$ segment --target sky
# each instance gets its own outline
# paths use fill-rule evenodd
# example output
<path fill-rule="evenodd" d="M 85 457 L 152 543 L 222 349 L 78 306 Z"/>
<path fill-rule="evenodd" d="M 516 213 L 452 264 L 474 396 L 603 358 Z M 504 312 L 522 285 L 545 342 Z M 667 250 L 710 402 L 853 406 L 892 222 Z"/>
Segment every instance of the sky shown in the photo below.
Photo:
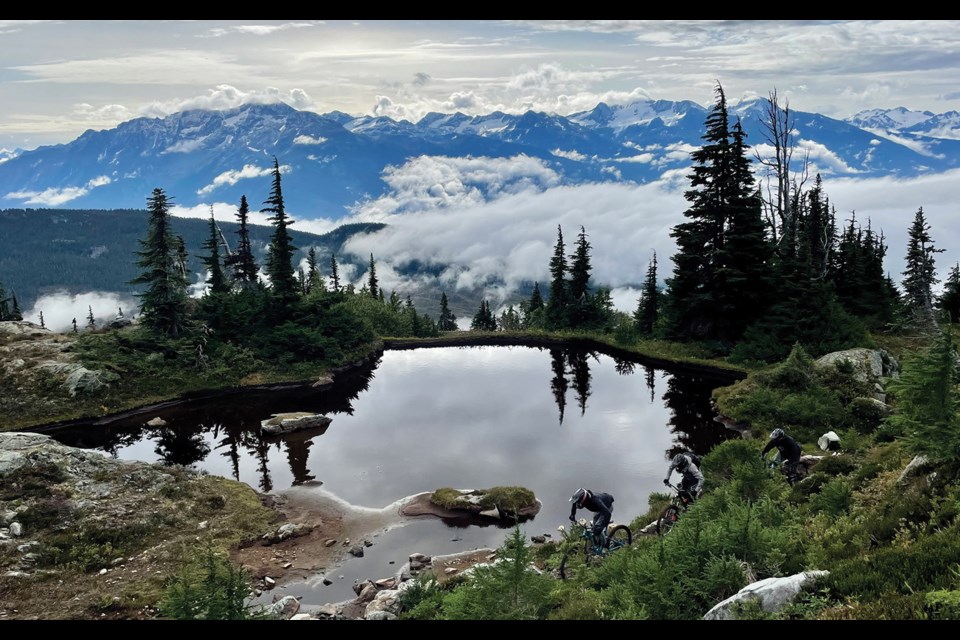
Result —
<path fill-rule="evenodd" d="M 618 105 L 641 98 L 685 100 L 711 105 L 715 83 L 720 80 L 730 100 L 777 91 L 795 109 L 842 119 L 864 109 L 902 107 L 939 113 L 960 108 L 960 21 L 932 20 L 799 21 L 621 21 L 342 21 L 204 21 L 0 20 L 0 149 L 32 149 L 42 145 L 70 142 L 88 129 L 105 129 L 137 116 L 159 117 L 191 107 L 227 108 L 248 102 L 280 101 L 320 113 L 338 110 L 355 115 L 383 115 L 415 121 L 429 111 L 479 113 L 539 110 L 563 115 L 592 108 L 600 101 Z"/>
<path fill-rule="evenodd" d="M 278 102 L 323 114 L 336 110 L 356 115 L 383 115 L 415 121 L 430 111 L 475 114 L 537 110 L 564 115 L 594 108 L 598 102 L 624 104 L 641 99 L 689 100 L 711 107 L 718 80 L 731 102 L 776 91 L 793 109 L 843 119 L 865 109 L 903 107 L 940 113 L 960 109 L 960 21 L 921 20 L 791 21 L 32 21 L 0 20 L 0 150 L 70 142 L 88 129 L 107 129 L 136 116 L 161 117 L 187 108 L 230 108 L 250 102 Z M 508 297 L 522 281 L 548 279 L 547 265 L 561 224 L 569 252 L 582 224 L 592 245 L 594 279 L 611 287 L 617 308 L 633 310 L 651 256 L 658 255 L 660 281 L 669 276 L 675 246 L 669 232 L 683 218 L 686 171 L 668 172 L 649 185 L 615 183 L 562 186 L 556 174 L 538 159 L 518 158 L 414 158 L 383 173 L 388 192 L 373 201 L 358 202 L 349 216 L 339 220 L 298 219 L 297 229 L 322 233 L 345 221 L 374 220 L 391 223 L 383 232 L 354 238 L 346 248 L 362 258 L 375 252 L 380 285 L 403 295 L 419 283 L 399 277 L 397 268 L 410 259 L 447 264 L 440 283 L 444 288 L 483 286 L 495 305 Z M 948 249 L 936 259 L 941 279 L 960 258 L 960 224 L 954 194 L 960 171 L 914 179 L 828 179 L 823 188 L 843 222 L 852 216 L 883 231 L 888 244 L 887 271 L 899 282 L 909 226 L 918 207 L 923 207 L 937 246 Z M 213 193 L 210 203 L 173 213 L 206 218 L 212 205 L 219 219 L 232 220 L 236 203 L 217 202 Z M 104 300 L 105 314 L 119 300 Z M 365 273 L 348 274 L 361 283 Z"/>

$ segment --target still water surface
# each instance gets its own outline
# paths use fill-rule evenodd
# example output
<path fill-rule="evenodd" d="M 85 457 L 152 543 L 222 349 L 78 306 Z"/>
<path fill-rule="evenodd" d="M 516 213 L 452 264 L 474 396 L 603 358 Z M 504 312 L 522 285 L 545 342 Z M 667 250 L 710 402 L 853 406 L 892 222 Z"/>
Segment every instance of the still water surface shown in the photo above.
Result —
<path fill-rule="evenodd" d="M 614 521 L 626 523 L 647 510 L 649 493 L 663 489 L 662 480 L 671 455 L 684 447 L 702 454 L 724 439 L 738 436 L 712 420 L 710 391 L 730 380 L 667 373 L 593 352 L 574 349 L 495 346 L 386 351 L 379 361 L 339 379 L 331 390 L 301 389 L 233 394 L 162 409 L 102 427 L 65 430 L 53 436 L 69 445 L 102 449 L 120 458 L 193 465 L 210 473 L 237 479 L 263 491 L 278 491 L 306 483 L 357 506 L 382 508 L 404 497 L 441 487 L 474 488 L 516 484 L 531 489 L 543 504 L 539 514 L 521 525 L 526 536 L 555 532 L 557 525 L 567 523 L 570 495 L 580 486 L 614 495 Z M 363 558 L 353 559 L 329 571 L 335 584 L 323 587 L 318 580 L 290 586 L 283 593 L 303 596 L 302 604 L 320 604 L 353 598 L 352 581 L 391 576 L 413 551 L 436 555 L 501 544 L 509 530 L 491 526 L 454 526 L 435 519 L 420 519 L 376 537 Z M 261 438 L 259 424 L 277 412 L 321 412 L 333 418 L 326 431 Z M 143 423 L 156 415 L 167 421 L 166 427 L 148 427 Z"/>

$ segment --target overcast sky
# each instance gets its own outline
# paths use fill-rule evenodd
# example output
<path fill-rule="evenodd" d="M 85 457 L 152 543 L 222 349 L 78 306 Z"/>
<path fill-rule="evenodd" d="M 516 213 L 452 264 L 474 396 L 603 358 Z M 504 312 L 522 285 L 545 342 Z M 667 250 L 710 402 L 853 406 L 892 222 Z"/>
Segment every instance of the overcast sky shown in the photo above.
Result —
<path fill-rule="evenodd" d="M 104 129 L 136 116 L 161 116 L 189 107 L 229 107 L 251 101 L 284 101 L 295 107 L 325 113 L 337 109 L 354 115 L 377 114 L 416 120 L 429 111 L 476 113 L 533 109 L 562 114 L 591 109 L 599 102 L 621 103 L 644 97 L 712 104 L 714 83 L 719 80 L 731 100 L 776 89 L 796 109 L 843 119 L 865 108 L 900 106 L 939 113 L 960 108 L 960 21 L 376 21 L 38 21 L 0 20 L 0 149 L 33 149 L 40 145 L 70 142 L 88 128 Z"/>

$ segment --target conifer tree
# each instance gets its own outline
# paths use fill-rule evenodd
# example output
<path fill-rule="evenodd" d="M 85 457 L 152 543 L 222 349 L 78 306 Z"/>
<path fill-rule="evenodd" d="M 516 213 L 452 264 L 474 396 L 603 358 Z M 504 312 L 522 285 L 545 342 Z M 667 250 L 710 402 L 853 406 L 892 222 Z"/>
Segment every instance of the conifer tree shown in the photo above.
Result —
<path fill-rule="evenodd" d="M 677 242 L 677 251 L 672 257 L 674 268 L 672 277 L 667 280 L 669 291 L 668 317 L 671 336 L 680 339 L 710 339 L 716 334 L 717 302 L 715 298 L 718 266 L 718 254 L 724 250 L 723 240 L 732 191 L 730 136 L 727 105 L 723 89 L 718 83 L 715 90 L 718 99 L 706 118 L 702 146 L 690 155 L 694 163 L 689 178 L 691 188 L 683 195 L 690 205 L 683 215 L 688 221 L 675 225 L 670 234 Z"/>
<path fill-rule="evenodd" d="M 332 252 L 331 257 L 331 284 L 334 292 L 340 292 L 340 283 L 338 265 L 334 254 Z"/>
<path fill-rule="evenodd" d="M 960 322 L 960 262 L 952 267 L 944 285 L 944 290 L 938 301 L 938 306 L 945 315 L 948 323 L 956 323 Z"/>
<path fill-rule="evenodd" d="M 375 261 L 372 252 L 370 255 L 370 259 L 368 275 L 368 282 L 367 286 L 371 297 L 378 298 L 378 281 L 376 273 Z"/>
<path fill-rule="evenodd" d="M 73 333 L 78 333 L 78 327 L 75 316 L 72 320 L 72 327 Z"/>
<path fill-rule="evenodd" d="M 39 319 L 41 328 L 46 328 L 45 324 L 44 317 L 42 310 L 39 313 Z"/>
<path fill-rule="evenodd" d="M 920 207 L 916 213 L 908 234 L 908 250 L 905 258 L 906 266 L 903 276 L 904 301 L 915 325 L 922 330 L 931 330 L 936 328 L 936 319 L 933 312 L 933 298 L 932 287 L 939 281 L 936 277 L 934 255 L 944 250 L 935 248 L 929 232 L 930 228 Z"/>
<path fill-rule="evenodd" d="M 96 329 L 96 324 L 94 316 L 92 310 L 92 306 L 88 306 L 87 329 L 92 330 Z"/>
<path fill-rule="evenodd" d="M 0 321 L 6 321 L 10 319 L 10 311 L 9 306 L 10 298 L 7 297 L 2 282 L 0 282 Z"/>
<path fill-rule="evenodd" d="M 457 329 L 456 318 L 454 314 L 449 310 L 447 295 L 443 291 L 441 294 L 439 318 L 437 324 L 437 328 L 441 331 L 453 331 Z"/>
<path fill-rule="evenodd" d="M 22 321 L 23 317 L 15 291 L 12 291 L 12 302 L 11 315 L 10 319 L 16 321 Z"/>
<path fill-rule="evenodd" d="M 324 286 L 323 278 L 319 270 L 317 262 L 316 250 L 314 246 L 311 246 L 307 255 L 307 285 L 306 287 L 307 293 L 311 293 L 324 290 Z"/>
<path fill-rule="evenodd" d="M 541 293 L 538 281 L 535 281 L 528 308 L 529 312 L 533 313 L 544 308 L 544 302 Z"/>
<path fill-rule="evenodd" d="M 653 330 L 658 318 L 661 295 L 657 283 L 657 260 L 655 251 L 649 263 L 637 309 L 634 314 L 634 321 L 638 333 L 643 336 L 649 336 L 653 334 Z"/>
<path fill-rule="evenodd" d="M 212 207 L 211 205 L 209 225 L 209 236 L 202 246 L 209 253 L 200 257 L 209 275 L 206 281 L 209 288 L 210 293 L 215 294 L 225 293 L 229 289 L 221 263 L 220 248 L 220 234 L 215 221 Z"/>
<path fill-rule="evenodd" d="M 554 329 L 565 327 L 567 323 L 567 307 L 569 299 L 569 292 L 566 277 L 568 267 L 561 227 L 558 224 L 558 235 L 553 255 L 548 266 L 551 274 L 551 281 L 546 310 L 546 320 L 547 328 Z"/>
<path fill-rule="evenodd" d="M 248 222 L 249 208 L 246 197 L 242 194 L 237 214 L 238 228 L 237 232 L 239 238 L 236 250 L 229 258 L 229 266 L 233 267 L 235 279 L 242 284 L 256 284 L 258 277 L 258 267 L 253 252 L 249 235 Z"/>
<path fill-rule="evenodd" d="M 293 243 L 287 227 L 294 222 L 286 215 L 281 184 L 281 174 L 277 158 L 274 156 L 273 180 L 270 195 L 264 204 L 269 205 L 261 209 L 261 212 L 272 214 L 269 218 L 275 229 L 269 245 L 266 268 L 266 272 L 269 277 L 273 296 L 282 304 L 294 301 L 298 296 L 298 289 L 292 264 L 292 258 L 296 249 Z"/>
<path fill-rule="evenodd" d="M 175 338 L 182 334 L 186 324 L 187 304 L 187 284 L 184 274 L 185 251 L 180 251 L 182 240 L 173 234 L 170 225 L 169 206 L 170 202 L 163 189 L 155 188 L 147 201 L 149 214 L 148 231 L 145 239 L 140 240 L 141 250 L 137 252 L 139 259 L 137 263 L 144 271 L 130 283 L 146 285 L 146 290 L 138 295 L 141 301 L 141 319 L 144 326 L 159 334 Z"/>

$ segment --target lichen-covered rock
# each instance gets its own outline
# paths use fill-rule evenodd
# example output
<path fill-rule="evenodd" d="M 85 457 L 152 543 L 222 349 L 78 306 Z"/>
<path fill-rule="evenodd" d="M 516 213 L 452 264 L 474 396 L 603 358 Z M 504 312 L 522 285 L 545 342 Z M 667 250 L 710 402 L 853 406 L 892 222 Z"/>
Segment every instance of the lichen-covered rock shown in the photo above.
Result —
<path fill-rule="evenodd" d="M 332 419 L 326 416 L 307 412 L 288 412 L 275 414 L 269 419 L 261 421 L 261 427 L 264 432 L 271 435 L 283 434 L 310 429 L 325 429 L 331 423 Z"/>
<path fill-rule="evenodd" d="M 736 620 L 738 606 L 749 600 L 757 601 L 762 610 L 769 613 L 775 613 L 793 601 L 797 595 L 806 584 L 828 574 L 828 571 L 809 571 L 786 577 L 770 578 L 751 583 L 732 596 L 722 601 L 709 610 L 704 616 L 703 620 Z"/>

